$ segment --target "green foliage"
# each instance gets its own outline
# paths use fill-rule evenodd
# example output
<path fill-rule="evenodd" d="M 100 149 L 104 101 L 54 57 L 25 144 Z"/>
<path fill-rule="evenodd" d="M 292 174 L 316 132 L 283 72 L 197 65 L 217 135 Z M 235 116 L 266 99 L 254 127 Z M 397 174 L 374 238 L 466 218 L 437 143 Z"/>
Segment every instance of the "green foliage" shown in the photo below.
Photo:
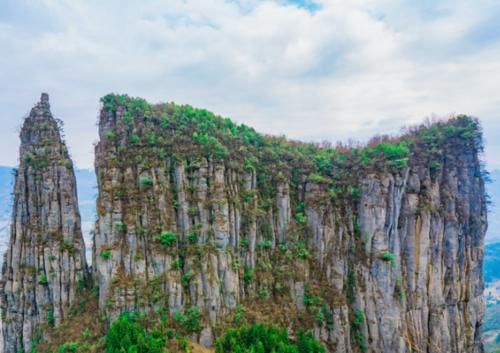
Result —
<path fill-rule="evenodd" d="M 287 331 L 272 325 L 255 324 L 251 326 L 244 325 L 238 328 L 234 328 L 228 329 L 222 337 L 217 340 L 216 345 L 216 353 L 324 353 L 325 349 L 312 335 L 310 332 L 299 331 L 296 344 L 289 339 Z"/>
<path fill-rule="evenodd" d="M 309 180 L 310 182 L 318 184 L 323 182 L 325 180 L 323 176 L 320 174 L 313 174 L 309 176 Z"/>
<path fill-rule="evenodd" d="M 397 169 L 402 169 L 407 167 L 408 159 L 409 161 L 410 149 L 405 141 L 401 141 L 399 142 L 386 142 L 380 143 L 373 147 L 366 147 L 359 156 L 362 165 L 369 165 L 373 161 L 382 158 L 388 162 L 388 165 Z"/>
<path fill-rule="evenodd" d="M 104 260 L 108 260 L 111 259 L 112 255 L 111 251 L 106 249 L 101 251 L 101 256 Z"/>
<path fill-rule="evenodd" d="M 396 280 L 395 290 L 395 294 L 401 304 L 404 300 L 405 296 L 403 288 L 402 279 L 401 277 L 397 277 Z"/>
<path fill-rule="evenodd" d="M 390 263 L 391 267 L 395 267 L 397 264 L 395 255 L 392 253 L 387 251 L 382 254 L 382 260 L 386 261 Z"/>
<path fill-rule="evenodd" d="M 192 229 L 189 234 L 188 236 L 188 240 L 190 244 L 194 244 L 198 243 L 198 236 L 196 230 Z"/>
<path fill-rule="evenodd" d="M 264 238 L 257 246 L 261 249 L 271 249 L 273 244 L 271 240 L 265 239 Z"/>
<path fill-rule="evenodd" d="M 59 347 L 57 352 L 60 353 L 77 353 L 80 346 L 78 342 L 69 342 L 65 343 Z"/>
<path fill-rule="evenodd" d="M 245 309 L 244 309 L 243 305 L 239 304 L 236 307 L 235 315 L 234 317 L 234 321 L 236 324 L 240 324 L 242 321 L 245 313 Z"/>
<path fill-rule="evenodd" d="M 136 144 L 140 142 L 140 137 L 137 135 L 133 135 L 129 138 L 131 139 L 129 140 L 131 144 Z"/>
<path fill-rule="evenodd" d="M 248 238 L 242 238 L 240 242 L 240 247 L 244 249 L 248 249 L 250 243 Z"/>
<path fill-rule="evenodd" d="M 243 283 L 244 281 L 245 285 L 249 285 L 252 282 L 254 274 L 254 270 L 252 267 L 246 266 L 244 270 L 243 279 Z"/>
<path fill-rule="evenodd" d="M 164 248 L 169 248 L 175 245 L 177 241 L 177 234 L 171 231 L 164 231 L 156 238 L 159 242 L 160 241 Z"/>
<path fill-rule="evenodd" d="M 300 212 L 297 212 L 295 215 L 295 219 L 297 223 L 302 224 L 306 224 L 307 222 L 307 218 L 304 213 Z"/>
<path fill-rule="evenodd" d="M 189 270 L 181 276 L 181 283 L 184 288 L 189 288 L 190 283 L 195 274 L 192 270 Z"/>
<path fill-rule="evenodd" d="M 105 338 L 106 346 L 106 353 L 163 353 L 167 343 L 165 337 L 156 331 L 149 332 L 139 321 L 139 317 L 137 313 L 132 314 L 125 312 L 112 324 Z"/>
<path fill-rule="evenodd" d="M 347 302 L 351 304 L 354 303 L 355 299 L 355 291 L 357 283 L 357 279 L 356 272 L 352 271 L 349 271 L 348 274 L 347 278 L 346 291 L 346 296 Z"/>
<path fill-rule="evenodd" d="M 115 226 L 118 232 L 123 233 L 125 233 L 127 231 L 127 227 L 125 223 L 121 222 L 115 222 Z"/>
<path fill-rule="evenodd" d="M 259 297 L 263 298 L 264 299 L 268 298 L 270 294 L 269 290 L 265 287 L 258 289 L 258 293 Z"/>
<path fill-rule="evenodd" d="M 199 332 L 202 328 L 201 323 L 202 316 L 200 308 L 196 306 L 192 306 L 183 312 L 178 311 L 174 314 L 173 318 L 183 331 L 188 334 Z"/>
<path fill-rule="evenodd" d="M 141 178 L 140 176 L 139 183 L 140 185 L 145 187 L 149 187 L 153 186 L 153 181 L 151 177 L 147 176 L 142 176 Z"/>
<path fill-rule="evenodd" d="M 41 274 L 38 278 L 38 283 L 41 285 L 48 285 L 48 279 L 46 275 L 45 274 Z"/>
<path fill-rule="evenodd" d="M 361 352 L 367 352 L 368 348 L 366 341 L 366 337 L 363 330 L 363 325 L 365 321 L 365 316 L 363 311 L 357 308 L 354 312 L 352 323 L 351 325 L 353 333 L 353 342 L 357 345 Z"/>
<path fill-rule="evenodd" d="M 106 138 L 110 140 L 114 140 L 116 136 L 114 131 L 111 129 L 106 131 Z"/>
<path fill-rule="evenodd" d="M 298 242 L 295 247 L 297 254 L 297 255 L 300 259 L 305 260 L 309 258 L 310 257 L 310 253 L 305 243 L 303 242 Z"/>
<path fill-rule="evenodd" d="M 71 240 L 64 240 L 61 244 L 60 246 L 61 250 L 70 252 L 74 252 L 75 250 L 74 244 L 73 244 Z"/>
<path fill-rule="evenodd" d="M 329 190 L 329 196 L 331 201 L 333 201 L 337 200 L 339 194 L 339 190 L 337 188 L 333 187 Z"/>
<path fill-rule="evenodd" d="M 170 269 L 173 270 L 177 270 L 181 269 L 182 265 L 181 267 L 181 260 L 179 259 L 177 259 L 172 262 L 171 267 Z"/>
<path fill-rule="evenodd" d="M 321 305 L 322 301 L 321 297 L 314 295 L 309 292 L 310 291 L 306 289 L 305 293 L 304 294 L 304 305 L 308 307 L 313 306 L 317 306 Z"/>
<path fill-rule="evenodd" d="M 52 308 L 49 308 L 47 312 L 47 320 L 48 324 L 50 327 L 54 327 L 55 325 L 55 319 L 54 312 Z"/>

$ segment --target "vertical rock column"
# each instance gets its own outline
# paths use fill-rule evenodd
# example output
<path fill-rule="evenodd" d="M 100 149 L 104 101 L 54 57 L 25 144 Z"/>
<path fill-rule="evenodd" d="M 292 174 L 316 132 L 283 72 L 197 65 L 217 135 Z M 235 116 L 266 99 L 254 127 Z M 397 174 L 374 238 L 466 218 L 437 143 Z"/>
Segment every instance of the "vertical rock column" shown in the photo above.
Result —
<path fill-rule="evenodd" d="M 76 294 L 86 275 L 85 249 L 81 229 L 81 223 L 78 205 L 74 169 L 65 144 L 62 140 L 58 123 L 51 115 L 48 94 L 42 94 L 40 102 L 35 105 L 24 122 L 21 132 L 20 162 L 15 179 L 13 212 L 9 245 L 5 258 L 2 271 L 2 302 L 4 353 L 28 352 L 31 348 L 32 343 L 43 337 L 46 326 L 55 326 L 68 315 L 69 306 L 74 302 Z"/>

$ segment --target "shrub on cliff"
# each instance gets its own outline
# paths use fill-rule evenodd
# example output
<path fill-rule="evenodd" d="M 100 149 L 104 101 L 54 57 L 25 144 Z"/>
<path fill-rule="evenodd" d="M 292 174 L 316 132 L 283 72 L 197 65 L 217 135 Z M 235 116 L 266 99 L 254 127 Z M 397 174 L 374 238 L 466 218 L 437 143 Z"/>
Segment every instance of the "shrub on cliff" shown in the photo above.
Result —
<path fill-rule="evenodd" d="M 163 353 L 167 343 L 165 337 L 161 334 L 154 331 L 150 332 L 139 322 L 138 315 L 125 312 L 112 324 L 105 338 L 106 344 L 106 353 L 121 353 L 125 352 L 134 353 Z"/>
<path fill-rule="evenodd" d="M 242 326 L 238 328 L 229 329 L 216 343 L 216 353 L 274 353 L 324 353 L 325 349 L 322 344 L 315 339 L 310 332 L 306 333 L 302 331 L 298 333 L 297 342 L 292 342 L 288 335 L 286 329 L 281 329 L 272 325 L 255 324 L 252 326 Z"/>

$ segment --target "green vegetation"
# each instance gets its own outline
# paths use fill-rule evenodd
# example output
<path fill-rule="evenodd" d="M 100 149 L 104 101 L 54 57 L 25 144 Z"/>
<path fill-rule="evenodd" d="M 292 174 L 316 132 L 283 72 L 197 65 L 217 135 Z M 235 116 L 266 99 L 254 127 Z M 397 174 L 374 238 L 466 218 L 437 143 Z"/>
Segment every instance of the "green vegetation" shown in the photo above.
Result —
<path fill-rule="evenodd" d="M 249 266 L 245 267 L 243 277 L 243 282 L 246 284 L 244 285 L 248 285 L 252 282 L 254 274 L 254 269 L 251 267 L 247 267 Z"/>
<path fill-rule="evenodd" d="M 140 142 L 140 137 L 137 135 L 133 135 L 129 138 L 131 139 L 129 140 L 131 144 L 136 144 Z"/>
<path fill-rule="evenodd" d="M 189 334 L 198 332 L 202 329 L 201 322 L 202 316 L 200 307 L 194 306 L 185 310 L 184 312 L 178 311 L 174 314 L 173 319 L 179 326 L 184 333 Z"/>
<path fill-rule="evenodd" d="M 167 344 L 166 337 L 157 330 L 147 330 L 139 321 L 139 315 L 136 313 L 125 312 L 112 324 L 105 338 L 106 344 L 106 353 L 121 353 L 125 352 L 142 353 L 163 353 Z"/>
<path fill-rule="evenodd" d="M 65 343 L 59 347 L 57 353 L 77 353 L 80 347 L 79 343 L 75 342 L 67 342 L 69 343 Z"/>
<path fill-rule="evenodd" d="M 48 285 L 48 279 L 46 275 L 44 274 L 43 274 L 38 277 L 38 283 L 41 285 Z"/>
<path fill-rule="evenodd" d="M 54 327 L 55 325 L 55 319 L 54 312 L 52 308 L 49 308 L 47 312 L 47 322 L 50 327 Z"/>
<path fill-rule="evenodd" d="M 363 328 L 365 320 L 365 316 L 363 311 L 357 308 L 354 312 L 353 318 L 351 326 L 353 334 L 353 341 L 358 347 L 361 352 L 367 352 L 368 348 L 366 341 L 366 337 L 364 333 Z"/>
<path fill-rule="evenodd" d="M 286 330 L 272 325 L 254 324 L 255 325 L 228 329 L 224 335 L 216 343 L 216 353 L 324 353 L 325 349 L 312 335 L 310 332 L 305 332 L 299 331 L 296 344 L 291 341 Z"/>
<path fill-rule="evenodd" d="M 118 232 L 123 233 L 125 233 L 127 231 L 127 227 L 125 223 L 121 222 L 115 222 L 115 226 Z"/>
<path fill-rule="evenodd" d="M 397 264 L 395 255 L 392 253 L 387 251 L 383 253 L 381 258 L 385 261 L 390 263 L 391 267 L 395 267 Z"/>
<path fill-rule="evenodd" d="M 104 260 L 108 260 L 111 259 L 112 255 L 111 251 L 106 249 L 101 251 L 101 256 Z"/>
<path fill-rule="evenodd" d="M 175 245 L 177 241 L 177 237 L 176 233 L 169 231 L 164 231 L 156 238 L 159 242 L 160 241 L 164 248 L 169 248 Z"/>
<path fill-rule="evenodd" d="M 385 159 L 387 161 L 388 165 L 396 169 L 402 169 L 406 168 L 409 160 L 410 150 L 406 142 L 402 141 L 403 142 L 386 142 L 380 143 L 372 147 L 366 147 L 362 152 L 360 156 L 360 160 L 363 165 L 369 165 L 374 159 L 381 158 Z"/>
<path fill-rule="evenodd" d="M 349 304 L 353 304 L 355 300 L 355 291 L 357 283 L 357 279 L 356 272 L 352 271 L 349 271 L 348 273 L 346 287 L 346 297 L 347 301 Z"/>
<path fill-rule="evenodd" d="M 151 177 L 147 176 L 142 176 L 141 178 L 140 176 L 139 183 L 140 185 L 145 187 L 149 187 L 153 186 L 153 181 Z"/>
<path fill-rule="evenodd" d="M 189 270 L 181 276 L 181 283 L 184 288 L 189 288 L 191 280 L 195 275 L 195 273 L 191 270 Z"/>
<path fill-rule="evenodd" d="M 318 184 L 323 182 L 324 181 L 324 177 L 320 174 L 313 174 L 309 176 L 309 181 L 313 183 L 318 183 Z"/>

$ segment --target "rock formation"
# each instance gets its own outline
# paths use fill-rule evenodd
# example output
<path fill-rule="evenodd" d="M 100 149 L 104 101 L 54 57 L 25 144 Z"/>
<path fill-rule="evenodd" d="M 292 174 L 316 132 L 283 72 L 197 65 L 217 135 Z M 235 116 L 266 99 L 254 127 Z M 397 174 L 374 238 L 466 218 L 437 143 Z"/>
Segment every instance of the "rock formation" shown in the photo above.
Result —
<path fill-rule="evenodd" d="M 69 308 L 86 276 L 85 250 L 81 230 L 73 166 L 66 147 L 61 138 L 60 123 L 54 119 L 50 111 L 48 94 L 42 94 L 40 102 L 36 104 L 25 121 L 21 130 L 20 163 L 15 176 L 14 198 L 10 240 L 2 271 L 2 308 L 4 353 L 30 352 L 33 344 L 44 337 L 46 327 L 57 325 L 68 316 Z"/>
<path fill-rule="evenodd" d="M 332 352 L 482 352 L 481 327 L 483 314 L 482 245 L 487 223 L 483 173 L 480 162 L 481 134 L 477 120 L 463 116 L 413 129 L 400 138 L 381 138 L 364 147 L 322 147 L 261 135 L 243 125 L 239 126 L 203 110 L 171 104 L 151 105 L 140 99 L 111 95 L 104 97 L 99 124 L 100 141 L 96 147 L 96 169 L 99 189 L 93 261 L 94 279 L 99 288 L 99 305 L 112 321 L 121 311 L 138 309 L 172 316 L 199 307 L 204 318 L 204 329 L 192 335 L 204 345 L 211 345 L 215 334 L 238 312 L 259 320 L 270 320 L 291 329 L 312 328 Z M 15 222 L 8 261 L 11 279 L 18 270 L 22 278 L 8 283 L 30 286 L 40 270 L 49 271 L 50 261 L 38 253 L 13 257 L 24 225 Z M 23 157 L 16 186 L 16 200 L 27 200 L 26 190 L 38 190 L 27 195 L 40 195 L 39 185 Z M 36 230 L 39 218 L 24 210 L 29 201 L 16 201 L 15 221 L 24 215 Z M 23 257 L 33 269 L 27 282 L 22 280 L 24 271 L 10 263 Z M 73 222 L 64 239 L 74 239 L 76 227 Z M 33 284 L 49 296 L 50 276 L 48 272 L 49 285 Z M 55 245 L 57 258 L 71 255 Z M 35 120 L 43 109 L 43 103 L 31 113 Z M 82 261 L 69 268 L 82 269 Z M 66 214 L 77 214 L 75 205 Z M 15 328 L 11 324 L 4 329 L 8 333 Z M 41 307 L 52 301 L 41 299 Z M 52 166 L 58 170 L 69 172 L 61 166 Z M 43 176 L 52 181 L 53 172 Z M 54 250 L 47 245 L 44 254 Z"/>

